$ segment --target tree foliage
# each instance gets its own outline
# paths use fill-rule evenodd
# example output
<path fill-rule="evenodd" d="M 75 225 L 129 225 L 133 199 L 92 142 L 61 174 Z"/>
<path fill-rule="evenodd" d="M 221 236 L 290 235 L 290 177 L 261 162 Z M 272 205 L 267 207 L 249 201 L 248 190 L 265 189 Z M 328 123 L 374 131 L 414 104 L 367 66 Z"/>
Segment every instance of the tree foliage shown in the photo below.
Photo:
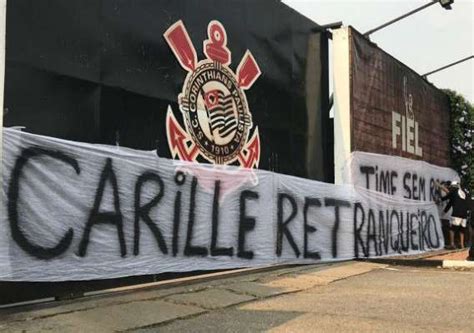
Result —
<path fill-rule="evenodd" d="M 472 196 L 474 187 L 474 146 L 473 142 L 474 134 L 474 106 L 462 96 L 454 91 L 450 90 L 443 90 L 449 97 L 451 110 L 450 119 L 450 135 L 451 159 L 453 168 L 457 171 L 461 178 L 461 184 Z"/>

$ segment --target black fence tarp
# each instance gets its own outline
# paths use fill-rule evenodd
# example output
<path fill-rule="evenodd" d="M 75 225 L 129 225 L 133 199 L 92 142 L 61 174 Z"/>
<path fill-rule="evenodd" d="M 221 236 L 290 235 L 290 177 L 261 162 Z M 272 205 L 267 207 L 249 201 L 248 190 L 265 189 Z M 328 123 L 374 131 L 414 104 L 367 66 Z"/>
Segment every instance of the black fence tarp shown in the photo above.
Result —
<path fill-rule="evenodd" d="M 176 21 L 182 20 L 197 52 L 198 60 L 204 59 L 203 42 L 207 38 L 207 28 L 210 21 L 219 20 L 225 28 L 232 57 L 231 68 L 235 71 L 246 50 L 250 50 L 263 73 L 246 93 L 253 124 L 259 128 L 261 145 L 260 168 L 293 175 L 326 181 L 332 181 L 332 163 L 327 156 L 332 149 L 327 142 L 328 112 L 328 79 L 327 38 L 318 25 L 276 0 L 230 0 L 226 1 L 212 0 L 50 0 L 46 1 L 16 0 L 8 2 L 7 16 L 5 104 L 5 126 L 26 126 L 26 131 L 73 140 L 125 146 L 145 150 L 157 149 L 160 156 L 171 157 L 167 142 L 165 123 L 168 104 L 172 107 L 178 120 L 183 123 L 177 102 L 186 74 L 163 37 L 164 32 Z"/>
<path fill-rule="evenodd" d="M 210 21 L 217 20 L 225 27 L 232 58 L 231 70 L 235 71 L 246 50 L 250 50 L 261 70 L 261 75 L 250 89 L 245 92 L 254 125 L 259 128 L 261 153 L 259 168 L 325 181 L 332 181 L 333 171 L 331 130 L 328 115 L 328 71 L 327 36 L 318 25 L 276 0 L 74 0 L 16 0 L 7 2 L 6 62 L 4 120 L 5 126 L 25 126 L 27 131 L 72 140 L 117 145 L 146 150 L 156 149 L 161 157 L 172 157 L 168 146 L 165 122 L 168 106 L 172 107 L 175 117 L 183 124 L 177 101 L 187 73 L 179 64 L 162 34 L 174 23 L 182 19 L 200 60 L 204 59 L 203 42 L 207 37 L 207 28 Z M 103 281 L 52 283 L 0 283 L 0 305 L 40 297 L 77 295 L 81 292 L 119 285 L 155 281 L 163 276 Z"/>

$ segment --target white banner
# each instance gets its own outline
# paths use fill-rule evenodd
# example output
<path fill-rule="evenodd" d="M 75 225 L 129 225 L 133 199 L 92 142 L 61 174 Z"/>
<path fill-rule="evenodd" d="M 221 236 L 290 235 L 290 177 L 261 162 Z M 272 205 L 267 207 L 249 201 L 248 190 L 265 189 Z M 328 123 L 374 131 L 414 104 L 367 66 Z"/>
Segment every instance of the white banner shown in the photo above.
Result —
<path fill-rule="evenodd" d="M 402 198 L 423 201 L 435 201 L 439 194 L 434 182 L 452 181 L 454 180 L 459 181 L 459 176 L 453 169 L 436 166 L 423 161 L 414 160 L 400 157 L 361 152 L 352 152 L 350 157 L 347 161 L 344 170 L 344 183 L 349 184 Z"/>
<path fill-rule="evenodd" d="M 264 171 L 190 164 L 159 158 L 154 151 L 139 151 L 123 148 L 72 142 L 5 129 L 3 138 L 4 154 L 3 158 L 4 176 L 3 188 L 5 213 L 0 219 L 0 280 L 25 281 L 51 281 L 100 279 L 136 275 L 255 266 L 280 263 L 308 263 L 421 252 L 441 248 L 443 240 L 436 206 L 431 203 L 395 198 L 371 191 L 356 190 L 350 185 L 339 186 Z"/>

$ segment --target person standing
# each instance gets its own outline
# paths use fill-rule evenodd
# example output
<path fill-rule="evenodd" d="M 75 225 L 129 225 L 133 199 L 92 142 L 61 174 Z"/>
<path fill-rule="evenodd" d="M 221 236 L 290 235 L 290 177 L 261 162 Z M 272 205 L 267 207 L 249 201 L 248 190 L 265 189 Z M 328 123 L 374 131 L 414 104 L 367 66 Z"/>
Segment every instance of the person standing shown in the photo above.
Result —
<path fill-rule="evenodd" d="M 450 238 L 453 242 L 452 245 L 454 245 L 454 232 L 459 232 L 459 248 L 464 248 L 464 238 L 465 232 L 467 225 L 467 220 L 468 210 L 466 196 L 465 192 L 461 188 L 459 182 L 453 181 L 450 186 L 449 191 L 447 195 L 441 198 L 442 202 L 448 200 L 448 203 L 444 209 L 445 213 L 449 211 L 452 207 L 451 222 L 451 226 L 452 230 L 450 233 Z"/>
<path fill-rule="evenodd" d="M 455 249 L 454 242 L 454 233 L 451 227 L 451 222 L 452 206 L 446 213 L 444 210 L 447 204 L 448 203 L 442 203 L 437 198 L 436 202 L 438 205 L 438 209 L 441 222 L 442 230 L 445 242 L 445 249 Z M 447 181 L 437 185 L 439 190 L 439 197 L 442 198 L 449 194 L 449 189 L 451 185 L 451 181 Z"/>
<path fill-rule="evenodd" d="M 470 196 L 472 197 L 468 200 L 468 223 L 470 227 L 470 247 L 469 254 L 467 260 L 474 261 L 474 239 L 473 235 L 474 229 L 474 196 Z"/>

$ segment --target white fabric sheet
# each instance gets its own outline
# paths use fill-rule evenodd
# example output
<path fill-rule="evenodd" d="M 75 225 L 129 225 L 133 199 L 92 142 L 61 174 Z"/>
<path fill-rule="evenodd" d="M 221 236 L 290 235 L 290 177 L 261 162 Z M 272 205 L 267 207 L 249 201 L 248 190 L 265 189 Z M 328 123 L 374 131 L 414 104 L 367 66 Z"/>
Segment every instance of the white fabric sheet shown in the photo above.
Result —
<path fill-rule="evenodd" d="M 52 281 L 102 279 L 135 275 L 257 266 L 282 263 L 308 263 L 421 252 L 441 248 L 443 241 L 437 209 L 433 203 L 395 198 L 372 191 L 354 188 L 350 185 L 339 186 L 265 171 L 189 164 L 157 157 L 156 152 L 72 142 L 5 129 L 3 140 L 3 213 L 0 220 L 0 280 L 21 281 Z"/>
<path fill-rule="evenodd" d="M 455 170 L 449 168 L 436 166 L 423 161 L 415 160 L 394 156 L 384 155 L 362 152 L 353 152 L 347 161 L 343 173 L 344 175 L 343 180 L 345 184 L 353 184 L 357 186 L 402 198 L 423 201 L 435 201 L 439 194 L 436 188 L 435 182 L 451 181 L 459 181 L 459 177 Z"/>

